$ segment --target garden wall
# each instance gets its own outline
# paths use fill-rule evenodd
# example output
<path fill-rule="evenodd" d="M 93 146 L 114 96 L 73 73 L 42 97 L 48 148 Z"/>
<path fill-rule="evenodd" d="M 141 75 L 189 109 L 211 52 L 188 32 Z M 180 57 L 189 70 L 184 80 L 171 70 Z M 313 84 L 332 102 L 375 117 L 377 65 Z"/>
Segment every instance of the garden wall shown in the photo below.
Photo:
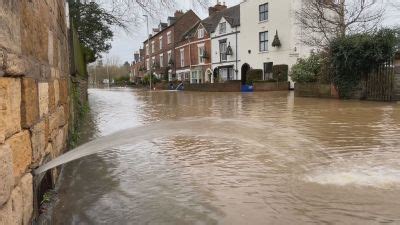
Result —
<path fill-rule="evenodd" d="M 186 91 L 190 91 L 217 92 L 240 92 L 241 90 L 241 82 L 239 81 L 229 81 L 231 82 L 222 83 L 218 83 L 210 84 L 212 83 L 198 84 L 185 84 L 184 86 L 184 90 Z"/>
<path fill-rule="evenodd" d="M 338 98 L 338 95 L 336 90 L 334 86 L 332 85 L 327 84 L 311 83 L 296 83 L 295 86 L 295 96 L 300 97 L 310 97 L 331 98 Z"/>
<path fill-rule="evenodd" d="M 221 83 L 212 83 L 196 84 L 184 83 L 184 90 L 187 91 L 211 92 L 240 92 L 241 90 L 241 82 L 239 81 L 229 81 L 231 82 Z M 159 83 L 155 85 L 156 89 L 166 90 L 170 90 L 170 83 L 164 82 L 166 83 Z M 180 83 L 176 82 L 174 82 L 174 88 L 176 88 Z"/>
<path fill-rule="evenodd" d="M 38 207 L 38 198 L 37 193 L 41 182 L 31 175 L 32 169 L 60 155 L 66 150 L 70 118 L 69 75 L 68 32 L 65 11 L 65 4 L 63 0 L 41 0 L 37 1 L 25 0 L 0 0 L 0 224 L 31 224 Z M 54 170 L 49 173 L 51 182 L 56 182 L 58 170 Z"/>
<path fill-rule="evenodd" d="M 257 92 L 277 91 L 285 91 L 289 90 L 290 86 L 290 83 L 288 82 L 255 82 L 254 85 L 254 91 Z"/>

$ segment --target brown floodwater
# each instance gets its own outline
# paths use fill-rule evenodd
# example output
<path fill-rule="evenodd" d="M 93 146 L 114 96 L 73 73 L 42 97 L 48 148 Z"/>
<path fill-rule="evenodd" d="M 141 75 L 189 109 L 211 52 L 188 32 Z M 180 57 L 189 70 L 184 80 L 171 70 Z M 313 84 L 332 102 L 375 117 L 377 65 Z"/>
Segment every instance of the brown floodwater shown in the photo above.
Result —
<path fill-rule="evenodd" d="M 84 124 L 88 141 L 129 128 L 137 127 L 136 132 L 130 131 L 133 136 L 143 137 L 149 132 L 155 132 L 142 140 L 126 141 L 125 134 L 121 134 L 121 146 L 73 161 L 65 166 L 60 183 L 58 201 L 53 212 L 53 224 L 175 224 L 252 224 L 400 224 L 400 104 L 305 98 L 295 98 L 292 92 L 245 93 L 149 92 L 126 89 L 90 89 L 91 121 Z M 153 126 L 150 130 L 146 125 Z"/>

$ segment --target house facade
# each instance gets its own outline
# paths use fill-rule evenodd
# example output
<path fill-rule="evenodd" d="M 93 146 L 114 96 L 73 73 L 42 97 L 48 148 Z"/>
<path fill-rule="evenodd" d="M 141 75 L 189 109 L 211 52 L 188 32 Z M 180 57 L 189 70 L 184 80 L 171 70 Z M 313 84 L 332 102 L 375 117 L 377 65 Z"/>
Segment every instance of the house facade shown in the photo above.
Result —
<path fill-rule="evenodd" d="M 290 67 L 296 63 L 299 58 L 309 57 L 312 48 L 302 44 L 301 39 L 303 38 L 301 26 L 296 23 L 296 11 L 302 7 L 302 0 L 281 0 L 277 1 L 265 0 L 245 0 L 240 4 L 241 22 L 240 45 L 241 67 L 241 74 L 245 74 L 250 68 L 263 70 L 263 79 L 266 80 L 272 79 L 272 69 L 273 65 L 277 65 L 284 64 Z M 291 85 L 293 89 L 293 81 Z"/>
<path fill-rule="evenodd" d="M 131 66 L 130 81 L 133 83 L 140 83 L 143 79 L 145 75 L 145 70 L 144 53 L 144 49 L 140 49 L 140 50 L 134 53 L 134 61 L 133 61 Z"/>
<path fill-rule="evenodd" d="M 240 5 L 236 5 L 216 13 L 213 20 L 214 21 L 210 28 L 211 36 L 211 57 L 213 74 L 211 82 L 225 82 L 231 80 L 241 80 L 241 75 L 239 71 L 241 59 L 240 56 L 239 46 L 241 30 L 240 13 Z"/>
<path fill-rule="evenodd" d="M 181 11 L 176 11 L 173 17 L 169 17 L 167 23 L 160 23 L 158 28 L 153 29 L 153 34 L 143 43 L 145 54 L 144 58 L 145 70 L 147 74 L 150 70 L 160 79 L 175 79 L 176 75 L 175 50 L 177 43 L 181 40 L 183 35 L 195 24 L 200 21 L 199 17 L 191 10 L 184 13 Z"/>
<path fill-rule="evenodd" d="M 226 6 L 219 4 L 209 8 L 209 17 L 199 22 L 185 34 L 183 40 L 176 46 L 175 53 L 177 65 L 177 80 L 182 81 L 189 82 L 193 84 L 200 83 L 210 83 L 214 82 L 212 66 L 212 48 L 211 33 L 218 24 L 218 22 L 221 18 L 220 12 L 226 9 Z"/>

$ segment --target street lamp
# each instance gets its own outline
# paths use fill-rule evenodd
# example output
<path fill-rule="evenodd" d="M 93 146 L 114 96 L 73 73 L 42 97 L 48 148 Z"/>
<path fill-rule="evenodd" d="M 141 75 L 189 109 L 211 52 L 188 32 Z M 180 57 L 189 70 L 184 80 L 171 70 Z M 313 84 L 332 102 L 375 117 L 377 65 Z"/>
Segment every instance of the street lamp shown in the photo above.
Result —
<path fill-rule="evenodd" d="M 150 40 L 149 25 L 149 19 L 148 15 L 142 15 L 146 18 L 147 30 L 147 41 L 148 47 L 149 48 L 145 49 L 147 51 L 151 49 L 150 46 L 150 42 L 149 38 Z M 150 76 L 149 74 L 150 78 L 149 77 L 150 84 L 150 92 L 152 89 L 152 70 L 151 65 L 149 69 L 150 71 Z M 145 52 L 149 55 L 149 62 L 150 60 L 150 56 L 149 52 Z"/>

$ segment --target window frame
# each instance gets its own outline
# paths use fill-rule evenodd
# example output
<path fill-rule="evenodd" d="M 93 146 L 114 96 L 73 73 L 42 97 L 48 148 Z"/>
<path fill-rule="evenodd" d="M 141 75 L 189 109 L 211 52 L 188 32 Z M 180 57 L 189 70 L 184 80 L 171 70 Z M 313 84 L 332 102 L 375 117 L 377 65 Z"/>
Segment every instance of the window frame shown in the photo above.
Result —
<path fill-rule="evenodd" d="M 168 32 L 167 33 L 167 43 L 168 45 L 172 43 L 172 32 L 170 31 Z"/>
<path fill-rule="evenodd" d="M 201 57 L 204 55 L 205 49 L 205 45 L 198 45 L 198 50 L 199 64 L 205 64 L 205 60 L 206 62 L 205 58 Z"/>
<path fill-rule="evenodd" d="M 185 60 L 184 62 L 185 58 L 184 48 L 183 48 L 181 49 L 180 50 L 180 63 L 181 67 L 185 67 Z"/>
<path fill-rule="evenodd" d="M 164 66 L 164 53 L 160 54 L 159 57 L 160 62 L 159 65 L 160 63 L 160 68 L 163 68 Z"/>
<path fill-rule="evenodd" d="M 219 40 L 219 44 L 220 58 L 220 62 L 224 62 L 227 61 L 227 57 L 226 52 L 228 46 L 227 45 L 227 39 L 221 39 L 223 40 Z M 221 51 L 224 49 L 221 48 L 223 43 L 224 45 L 225 43 L 225 52 Z"/>
<path fill-rule="evenodd" d="M 227 33 L 226 29 L 227 31 L 227 27 L 226 23 L 227 25 L 226 21 L 219 23 L 219 34 L 225 34 Z M 223 25 L 225 26 L 222 26 Z M 225 29 L 222 29 L 223 28 Z"/>
<path fill-rule="evenodd" d="M 268 21 L 269 17 L 269 4 L 268 2 L 260 5 L 259 6 L 259 22 L 261 22 Z M 262 12 L 262 7 L 264 7 L 264 9 Z"/>
<path fill-rule="evenodd" d="M 205 29 L 203 28 L 199 28 L 198 31 L 198 39 L 201 39 L 205 37 Z"/>
<path fill-rule="evenodd" d="M 264 62 L 263 65 L 263 80 L 268 80 L 273 78 L 273 62 Z M 269 71 L 266 70 L 269 69 Z"/>
<path fill-rule="evenodd" d="M 167 63 L 168 65 L 171 60 L 172 56 L 172 51 L 171 50 L 167 52 Z"/>
<path fill-rule="evenodd" d="M 264 32 L 259 32 L 259 52 L 268 52 L 269 47 L 268 45 L 269 41 L 268 34 L 269 36 L 269 32 L 267 31 L 262 31 Z M 262 36 L 264 35 L 264 40 L 262 40 Z M 263 45 L 263 49 L 262 47 Z"/>

